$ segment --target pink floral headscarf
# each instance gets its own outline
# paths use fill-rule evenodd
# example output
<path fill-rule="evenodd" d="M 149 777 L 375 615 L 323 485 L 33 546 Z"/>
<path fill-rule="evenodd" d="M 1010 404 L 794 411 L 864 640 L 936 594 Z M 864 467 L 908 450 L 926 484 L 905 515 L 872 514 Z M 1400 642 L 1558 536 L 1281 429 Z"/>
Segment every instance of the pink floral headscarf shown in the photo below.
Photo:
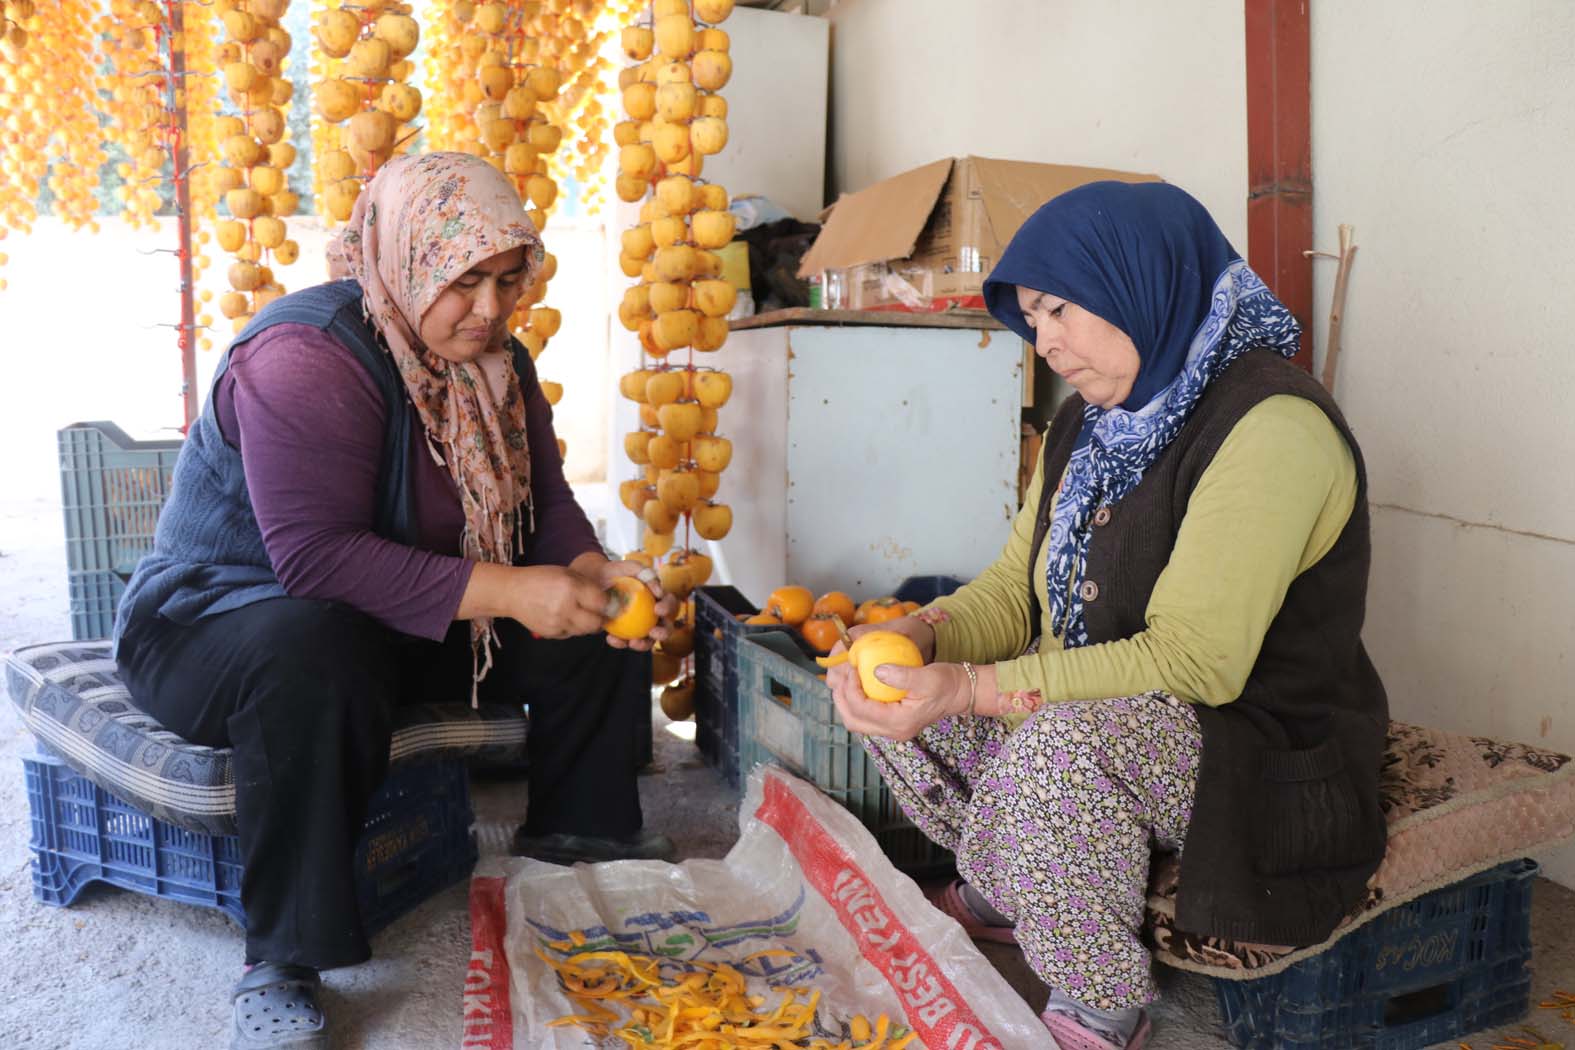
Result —
<path fill-rule="evenodd" d="M 359 197 L 348 224 L 329 248 L 330 267 L 361 284 L 365 315 L 384 339 L 425 429 L 429 450 L 448 467 L 459 491 L 466 524 L 461 544 L 466 558 L 510 565 L 517 547 L 522 523 L 531 517 L 530 461 L 522 393 L 513 366 L 506 368 L 502 401 L 491 396 L 479 362 L 453 363 L 427 351 L 418 337 L 422 317 L 448 286 L 478 264 L 522 245 L 526 250 L 528 288 L 540 271 L 545 252 L 513 186 L 504 175 L 480 158 L 454 151 L 397 157 L 382 166 Z M 497 640 L 489 618 L 471 621 L 477 682 L 491 669 L 491 644 Z"/>

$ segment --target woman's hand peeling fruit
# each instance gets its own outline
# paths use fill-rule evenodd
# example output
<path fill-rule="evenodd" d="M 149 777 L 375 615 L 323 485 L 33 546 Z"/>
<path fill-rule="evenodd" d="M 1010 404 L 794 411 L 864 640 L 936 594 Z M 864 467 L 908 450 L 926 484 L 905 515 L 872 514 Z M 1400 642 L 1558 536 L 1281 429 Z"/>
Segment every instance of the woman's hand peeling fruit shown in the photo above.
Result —
<path fill-rule="evenodd" d="M 658 620 L 655 597 L 647 586 L 637 578 L 624 576 L 616 578 L 607 591 L 608 599 L 604 629 L 609 635 L 629 641 L 634 641 L 646 638 Z"/>
<path fill-rule="evenodd" d="M 861 686 L 866 696 L 872 700 L 887 703 L 901 701 L 908 691 L 895 688 L 881 681 L 875 674 L 876 667 L 888 664 L 917 668 L 923 665 L 923 658 L 916 644 L 906 636 L 892 631 L 871 631 L 855 639 L 850 649 L 832 656 L 817 658 L 818 665 L 828 668 L 850 661 L 858 672 Z"/>

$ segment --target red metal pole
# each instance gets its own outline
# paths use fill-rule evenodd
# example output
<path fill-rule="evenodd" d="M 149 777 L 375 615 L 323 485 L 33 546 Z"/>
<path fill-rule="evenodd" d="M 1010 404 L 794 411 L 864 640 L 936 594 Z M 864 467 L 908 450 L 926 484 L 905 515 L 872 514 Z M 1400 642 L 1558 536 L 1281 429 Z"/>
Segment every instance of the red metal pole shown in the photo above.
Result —
<path fill-rule="evenodd" d="M 1310 39 L 1309 0 L 1245 0 L 1249 188 L 1247 261 L 1302 324 L 1301 348 L 1293 361 L 1310 372 L 1312 365 L 1312 263 L 1304 253 L 1313 248 L 1313 189 L 1310 150 Z"/>
<path fill-rule="evenodd" d="M 178 344 L 181 354 L 184 431 L 196 420 L 199 407 L 196 371 L 196 330 L 192 224 L 185 77 L 183 0 L 168 0 L 172 33 L 169 46 L 171 82 L 169 97 L 174 126 L 172 149 L 173 177 L 178 226 L 178 256 L 180 271 L 181 320 L 178 332 Z"/>

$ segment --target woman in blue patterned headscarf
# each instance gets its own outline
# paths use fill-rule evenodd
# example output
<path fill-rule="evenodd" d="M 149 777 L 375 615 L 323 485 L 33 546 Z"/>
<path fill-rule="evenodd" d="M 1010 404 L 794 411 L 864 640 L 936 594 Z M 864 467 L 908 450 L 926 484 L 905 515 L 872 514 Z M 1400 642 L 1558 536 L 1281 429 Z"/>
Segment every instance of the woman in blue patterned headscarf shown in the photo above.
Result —
<path fill-rule="evenodd" d="M 1179 433 L 1211 379 L 1249 348 L 1265 348 L 1289 357 L 1297 351 L 1301 326 L 1235 251 L 1202 206 L 1182 190 L 1163 183 L 1100 182 L 1065 193 L 1030 217 L 988 280 L 984 292 L 991 314 L 1027 341 L 1084 399 L 1081 428 L 1062 484 L 1050 530 L 1049 596 L 1056 632 L 1066 644 L 1087 644 L 1078 589 L 1094 506 L 1119 501 Z M 1086 340 L 1064 338 L 1081 329 L 1091 332 Z M 1059 241 L 1064 247 L 1051 253 L 1038 247 Z"/>
<path fill-rule="evenodd" d="M 933 839 L 956 852 L 961 879 L 935 893 L 936 902 L 978 938 L 1015 942 L 1053 991 L 1043 1019 L 1062 1050 L 1137 1048 L 1149 1038 L 1143 1006 L 1155 995 L 1141 936 L 1152 849 L 1182 854 L 1174 927 L 1194 936 L 1160 941 L 1192 945 L 1198 938 L 1289 945 L 1319 942 L 1360 898 L 1386 844 L 1376 779 L 1388 717 L 1383 688 L 1360 642 L 1369 554 L 1365 477 L 1354 439 L 1329 395 L 1289 361 L 1301 329 L 1191 196 L 1167 184 L 1098 182 L 1067 192 L 1040 208 L 1018 232 L 984 286 L 990 313 L 1024 339 L 1073 392 L 1047 431 L 1041 468 L 1000 559 L 961 591 L 885 628 L 909 634 L 927 659 L 923 668 L 881 668 L 879 678 L 909 693 L 899 704 L 874 704 L 846 669 L 828 675 L 843 723 L 860 734 L 904 810 Z"/>

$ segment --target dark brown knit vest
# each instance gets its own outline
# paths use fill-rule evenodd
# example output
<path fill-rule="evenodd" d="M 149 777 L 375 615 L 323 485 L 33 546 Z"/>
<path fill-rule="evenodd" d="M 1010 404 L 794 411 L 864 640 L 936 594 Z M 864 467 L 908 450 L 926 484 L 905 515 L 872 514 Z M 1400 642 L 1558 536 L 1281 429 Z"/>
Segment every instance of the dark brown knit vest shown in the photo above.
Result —
<path fill-rule="evenodd" d="M 1170 557 L 1191 493 L 1226 437 L 1247 412 L 1269 396 L 1292 393 L 1321 407 L 1355 455 L 1359 490 L 1351 517 L 1332 548 L 1313 566 L 1293 580 L 1240 697 L 1221 707 L 1194 705 L 1202 728 L 1203 753 L 1193 814 L 1184 846 L 1176 923 L 1188 932 L 1262 943 L 1301 945 L 1319 942 L 1364 898 L 1366 883 L 1383 857 L 1387 832 L 1379 794 L 1379 773 L 1388 725 L 1387 696 L 1361 642 L 1370 554 L 1365 470 L 1358 446 L 1335 403 L 1315 380 L 1273 352 L 1255 350 L 1240 357 L 1209 385 L 1183 429 L 1124 498 L 1095 515 L 1083 590 L 1085 619 L 1091 643 L 1123 639 L 1143 631 L 1150 593 Z M 1085 402 L 1075 395 L 1057 412 L 1046 437 L 1044 495 L 1030 561 L 1031 573 L 1044 571 L 1039 556 L 1052 496 L 1072 452 Z"/>

